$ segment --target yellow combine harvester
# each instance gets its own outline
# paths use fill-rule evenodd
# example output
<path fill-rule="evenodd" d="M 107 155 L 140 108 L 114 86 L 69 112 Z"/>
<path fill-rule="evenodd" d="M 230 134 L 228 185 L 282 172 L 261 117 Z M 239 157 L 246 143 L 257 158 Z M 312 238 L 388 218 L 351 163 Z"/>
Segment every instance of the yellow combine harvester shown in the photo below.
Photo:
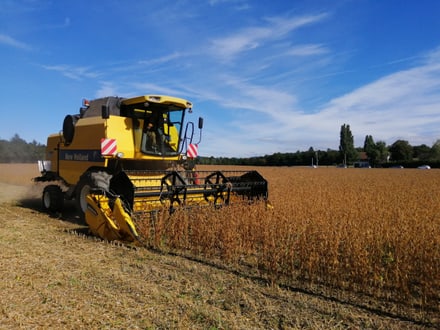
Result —
<path fill-rule="evenodd" d="M 169 96 L 148 95 L 130 98 L 108 97 L 84 102 L 79 114 L 65 116 L 62 133 L 49 135 L 47 142 L 46 160 L 38 162 L 42 175 L 34 181 L 50 183 L 43 188 L 42 207 L 49 212 L 61 211 L 65 200 L 75 199 L 80 213 L 94 234 L 108 240 L 139 240 L 135 219 L 167 209 L 172 213 L 175 208 L 210 205 L 217 207 L 240 201 L 267 200 L 268 195 L 267 182 L 257 171 L 230 171 L 195 171 L 194 159 L 197 155 L 197 147 L 200 142 L 203 119 L 199 117 L 197 134 L 194 123 L 190 121 L 185 122 L 185 115 L 192 112 L 192 104 L 187 100 Z"/>

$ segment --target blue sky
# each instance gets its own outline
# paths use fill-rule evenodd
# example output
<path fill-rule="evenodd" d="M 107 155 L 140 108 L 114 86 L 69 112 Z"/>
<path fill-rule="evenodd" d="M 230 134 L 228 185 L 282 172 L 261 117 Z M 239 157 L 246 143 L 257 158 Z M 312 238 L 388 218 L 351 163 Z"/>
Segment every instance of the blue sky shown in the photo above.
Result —
<path fill-rule="evenodd" d="M 126 97 L 149 94 L 165 94 L 186 98 L 194 103 L 193 121 L 200 115 L 205 119 L 202 143 L 198 147 L 202 156 L 226 156 L 245 157 L 300 150 L 338 148 L 340 127 L 345 123 L 350 125 L 357 146 L 362 146 L 366 134 L 390 144 L 401 138 L 415 145 L 426 144 L 430 147 L 440 136 L 440 0 L 405 1 L 395 0 L 379 1 L 357 0 L 311 1 L 191 0 L 164 1 L 112 0 L 0 0 L 0 9 L 1 111 L 0 138 L 9 140 L 16 132 L 25 140 L 46 143 L 47 134 L 61 131 L 64 115 L 77 113 L 83 99 L 114 95 Z"/>

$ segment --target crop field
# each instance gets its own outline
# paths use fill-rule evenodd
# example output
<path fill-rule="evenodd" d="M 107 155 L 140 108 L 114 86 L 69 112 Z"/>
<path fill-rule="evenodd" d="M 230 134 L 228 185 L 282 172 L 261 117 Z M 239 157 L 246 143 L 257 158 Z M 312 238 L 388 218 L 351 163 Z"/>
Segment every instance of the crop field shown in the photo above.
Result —
<path fill-rule="evenodd" d="M 270 200 L 274 208 L 267 210 L 264 203 L 251 206 L 239 205 L 216 212 L 204 210 L 195 214 L 183 212 L 171 218 L 164 216 L 154 220 L 154 225 L 146 226 L 144 233 L 149 240 L 149 245 L 157 249 L 187 251 L 193 256 L 213 260 L 256 274 L 276 283 L 291 286 L 303 285 L 330 291 L 334 289 L 359 293 L 367 297 L 373 297 L 385 302 L 392 302 L 419 309 L 440 311 L 440 172 L 434 171 L 385 169 L 289 168 L 262 168 L 261 172 L 270 181 Z"/>
<path fill-rule="evenodd" d="M 70 276 L 62 269 L 59 274 L 50 266 L 50 287 L 44 285 L 43 274 L 23 281 L 26 275 L 7 275 L 5 268 L 12 268 L 5 260 L 17 260 L 14 253 L 1 261 L 3 283 L 0 289 L 14 299 L 14 289 L 44 287 L 41 291 L 53 308 L 51 313 L 38 306 L 41 315 L 26 309 L 21 317 L 13 310 L 20 304 L 1 301 L 0 323 L 35 328 L 47 321 L 37 321 L 44 315 L 59 325 L 77 327 L 126 328 L 360 328 L 437 328 L 440 324 L 440 171 L 409 169 L 268 168 L 256 168 L 269 182 L 269 200 L 274 208 L 267 208 L 264 202 L 247 205 L 239 204 L 215 210 L 205 208 L 192 212 L 175 212 L 171 217 L 165 212 L 139 223 L 146 248 L 119 246 L 71 234 L 85 231 L 79 229 L 71 210 L 59 216 L 59 221 L 38 212 L 38 189 L 29 187 L 24 203 L 18 197 L 31 174 L 11 165 L 1 165 L 0 181 L 18 200 L 17 204 L 3 204 L 3 215 L 0 219 L 0 242 L 3 253 L 14 250 L 9 247 L 25 235 L 18 224 L 29 218 L 23 230 L 37 222 L 39 229 L 33 229 L 35 236 L 40 237 L 38 244 L 29 237 L 27 244 L 52 252 L 51 244 L 63 247 L 50 262 L 69 266 L 69 261 L 59 259 L 67 255 L 76 260 L 74 274 Z M 109 310 L 126 309 L 126 314 L 105 315 L 107 322 L 94 323 L 92 311 L 82 311 L 98 300 Z M 139 295 L 154 284 L 157 296 L 150 302 L 163 309 L 165 298 L 168 312 L 154 311 L 131 306 L 134 300 L 145 305 L 150 304 Z M 83 316 L 73 317 L 71 300 L 81 299 L 75 296 L 74 289 L 87 298 L 78 307 Z M 30 257 L 21 246 L 19 255 L 26 257 L 14 266 L 29 268 Z M 50 290 L 64 289 L 66 285 L 71 297 L 50 296 Z M 90 297 L 90 291 L 102 291 L 111 301 L 104 303 L 102 299 Z M 5 232 L 10 214 L 15 218 L 13 233 Z M 42 226 L 44 231 L 60 238 L 44 241 Z M 122 286 L 107 284 L 110 274 Z M 99 259 L 95 266 L 89 266 L 97 252 Z M 55 309 L 57 301 L 66 303 L 67 307 Z M 138 277 L 137 272 L 148 272 L 148 276 Z M 86 260 L 74 251 L 79 247 Z M 117 306 L 114 302 L 117 296 L 121 302 Z M 18 287 L 15 282 L 28 283 Z M 168 288 L 167 294 L 159 289 Z M 205 303 L 198 306 L 199 298 Z"/>

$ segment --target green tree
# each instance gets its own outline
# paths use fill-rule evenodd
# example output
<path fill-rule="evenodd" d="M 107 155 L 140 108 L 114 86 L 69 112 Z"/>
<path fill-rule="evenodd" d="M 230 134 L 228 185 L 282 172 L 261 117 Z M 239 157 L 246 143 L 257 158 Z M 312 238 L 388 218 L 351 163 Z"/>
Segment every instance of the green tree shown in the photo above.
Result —
<path fill-rule="evenodd" d="M 363 148 L 366 153 L 368 149 L 376 147 L 375 146 L 374 140 L 372 136 L 373 135 L 366 135 L 364 142 L 364 146 Z"/>
<path fill-rule="evenodd" d="M 374 165 L 386 162 L 389 154 L 388 149 L 385 142 L 383 141 L 379 141 L 375 143 L 373 138 L 371 135 L 367 135 L 365 138 L 363 151 L 364 150 L 365 151 L 368 157 L 371 164 Z"/>
<path fill-rule="evenodd" d="M 363 150 L 365 151 L 371 164 L 373 165 L 377 163 L 380 155 L 379 151 L 375 142 L 374 141 L 373 137 L 371 135 L 367 135 L 365 138 Z"/>
<path fill-rule="evenodd" d="M 315 159 L 316 154 L 313 148 L 314 147 L 310 147 L 304 154 L 305 160 L 306 163 L 310 164 L 314 163 L 312 164 L 316 165 L 316 157 Z"/>
<path fill-rule="evenodd" d="M 320 151 L 319 158 L 319 163 L 322 165 L 336 165 L 338 162 L 339 155 L 340 155 L 338 150 L 327 149 L 327 151 L 321 152 Z"/>
<path fill-rule="evenodd" d="M 397 140 L 390 146 L 389 150 L 391 154 L 391 159 L 394 161 L 411 161 L 413 157 L 413 148 L 409 143 L 408 141 L 404 140 Z"/>
<path fill-rule="evenodd" d="M 431 159 L 431 153 L 432 149 L 428 146 L 425 144 L 421 144 L 423 145 L 415 146 L 413 148 L 413 157 L 417 159 L 422 161 Z"/>
<path fill-rule="evenodd" d="M 389 151 L 385 141 L 377 141 L 376 144 L 376 149 L 378 153 L 378 162 L 383 163 L 387 162 L 389 157 Z"/>
<path fill-rule="evenodd" d="M 343 159 L 343 163 L 346 165 L 348 161 L 349 162 L 357 160 L 358 156 L 358 152 L 356 150 L 354 146 L 354 139 L 349 125 L 345 124 L 344 123 L 341 127 L 340 136 L 340 141 L 339 150 Z"/>
<path fill-rule="evenodd" d="M 440 139 L 438 139 L 433 145 L 431 149 L 430 150 L 430 160 L 435 161 L 440 161 Z"/>
<path fill-rule="evenodd" d="M 34 162 L 40 159 L 44 159 L 45 150 L 45 146 L 36 142 L 35 140 L 30 143 L 28 143 L 24 140 L 16 133 L 9 141 L 5 140 L 0 140 L 0 163 L 25 163 Z"/>

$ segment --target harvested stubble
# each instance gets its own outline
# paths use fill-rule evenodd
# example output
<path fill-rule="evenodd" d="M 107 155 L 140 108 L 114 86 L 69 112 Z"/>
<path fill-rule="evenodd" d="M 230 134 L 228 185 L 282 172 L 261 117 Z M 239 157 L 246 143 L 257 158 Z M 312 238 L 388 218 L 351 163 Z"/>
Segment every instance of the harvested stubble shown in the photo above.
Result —
<path fill-rule="evenodd" d="M 252 205 L 238 205 L 215 210 L 202 209 L 196 212 L 177 212 L 170 217 L 164 212 L 153 220 L 144 222 L 141 230 L 148 245 L 157 249 L 184 253 L 209 260 L 216 260 L 228 265 L 239 268 L 246 267 L 247 271 L 283 284 L 296 283 L 316 284 L 365 294 L 430 310 L 439 310 L 440 285 L 440 173 L 436 170 L 429 171 L 384 169 L 286 168 L 263 168 L 259 170 L 270 182 L 270 200 L 274 206 L 274 210 L 266 210 L 263 202 Z"/>

